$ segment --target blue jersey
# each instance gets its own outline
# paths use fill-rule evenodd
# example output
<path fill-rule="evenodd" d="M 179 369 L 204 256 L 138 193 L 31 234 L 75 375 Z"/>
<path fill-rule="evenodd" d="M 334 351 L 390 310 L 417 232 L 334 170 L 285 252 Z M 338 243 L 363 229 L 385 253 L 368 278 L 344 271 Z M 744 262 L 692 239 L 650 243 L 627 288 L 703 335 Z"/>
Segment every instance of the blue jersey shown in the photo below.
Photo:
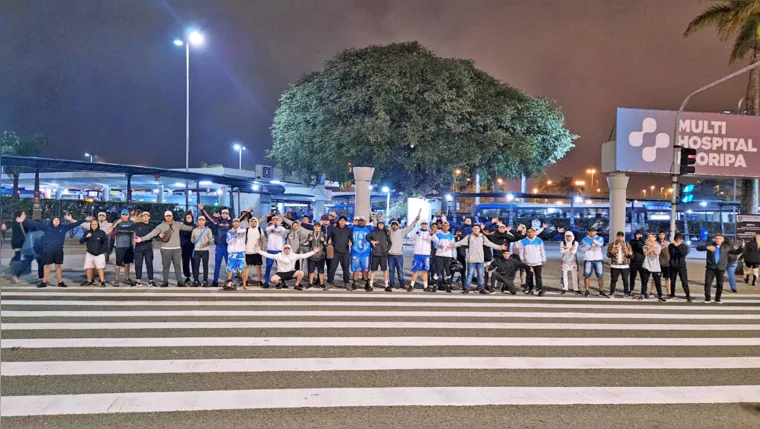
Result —
<path fill-rule="evenodd" d="M 371 247 L 369 241 L 368 243 L 367 238 L 372 230 L 370 226 L 366 226 L 362 227 L 358 226 L 353 226 L 352 231 L 352 245 L 351 250 L 352 254 L 359 255 L 369 255 L 371 251 Z"/>

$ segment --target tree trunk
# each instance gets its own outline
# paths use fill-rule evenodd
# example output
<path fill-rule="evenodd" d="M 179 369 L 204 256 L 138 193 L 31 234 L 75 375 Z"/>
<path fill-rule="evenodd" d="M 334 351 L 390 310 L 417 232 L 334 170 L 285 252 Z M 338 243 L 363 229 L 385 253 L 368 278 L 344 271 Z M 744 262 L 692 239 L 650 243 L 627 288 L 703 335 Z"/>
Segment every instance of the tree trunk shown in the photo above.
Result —
<path fill-rule="evenodd" d="M 740 212 L 748 214 L 758 214 L 758 179 L 742 179 L 742 191 Z M 746 106 L 748 115 L 758 115 L 760 112 L 760 71 L 754 68 L 750 73 L 746 96 Z M 751 65 L 760 60 L 760 46 L 754 49 L 751 60 Z"/>
<path fill-rule="evenodd" d="M 19 190 L 19 179 L 20 173 L 16 172 L 14 172 L 12 176 L 13 178 L 12 198 L 20 199 Z"/>

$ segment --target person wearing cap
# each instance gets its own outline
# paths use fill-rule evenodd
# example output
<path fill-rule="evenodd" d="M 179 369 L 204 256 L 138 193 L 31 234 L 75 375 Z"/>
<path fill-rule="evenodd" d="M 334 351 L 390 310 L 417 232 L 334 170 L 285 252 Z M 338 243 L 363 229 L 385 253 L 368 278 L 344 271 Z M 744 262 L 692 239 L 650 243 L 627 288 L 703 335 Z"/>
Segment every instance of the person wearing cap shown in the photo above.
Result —
<path fill-rule="evenodd" d="M 209 287 L 208 278 L 208 268 L 210 247 L 214 242 L 214 238 L 210 228 L 208 228 L 205 216 L 198 216 L 197 225 L 191 232 L 190 240 L 193 245 L 192 261 L 193 287 Z M 203 266 L 203 282 L 200 281 L 200 271 L 201 263 Z"/>
<path fill-rule="evenodd" d="M 92 219 L 90 223 L 89 231 L 84 234 L 80 240 L 81 245 L 86 243 L 86 249 L 84 267 L 86 275 L 86 280 L 80 285 L 85 286 L 89 286 L 93 285 L 94 279 L 94 271 L 97 270 L 100 281 L 100 287 L 106 287 L 104 270 L 106 265 L 105 256 L 107 249 L 107 236 L 105 232 L 99 228 L 99 221 Z"/>
<path fill-rule="evenodd" d="M 348 289 L 351 287 L 349 283 L 350 279 L 349 269 L 351 258 L 350 248 L 352 244 L 352 229 L 346 225 L 347 221 L 346 216 L 339 216 L 337 225 L 331 227 L 328 236 L 328 243 L 333 245 L 334 252 L 334 256 L 328 270 L 328 286 L 334 285 L 334 277 L 339 265 L 341 267 L 344 285 Z"/>
<path fill-rule="evenodd" d="M 326 233 L 322 231 L 322 224 L 317 223 L 313 225 L 313 229 L 307 239 L 308 250 L 305 253 L 312 251 L 318 251 L 307 259 L 308 282 L 307 288 L 317 286 L 314 282 L 314 273 L 317 273 L 319 282 L 318 286 L 327 290 L 325 283 L 326 247 L 327 247 L 327 237 Z"/>
<path fill-rule="evenodd" d="M 455 254 L 455 250 L 452 246 L 455 241 L 455 236 L 450 230 L 450 222 L 443 220 L 441 222 L 441 230 L 432 235 L 433 245 L 437 250 L 435 258 L 438 278 L 437 283 L 438 289 L 442 288 L 448 293 L 452 293 L 450 280 L 451 274 L 450 266 Z M 429 292 L 436 292 L 436 287 L 430 287 Z"/>
<path fill-rule="evenodd" d="M 276 283 L 276 289 L 286 288 L 285 281 L 295 279 L 296 283 L 294 289 L 299 291 L 303 290 L 301 283 L 304 276 L 304 272 L 300 270 L 295 270 L 295 262 L 302 259 L 306 259 L 321 251 L 320 249 L 301 254 L 297 254 L 292 251 L 291 245 L 285 244 L 282 252 L 274 254 L 259 250 L 258 253 L 265 258 L 273 260 L 277 262 L 277 271 L 271 278 L 272 282 Z"/>
<path fill-rule="evenodd" d="M 373 228 L 366 224 L 366 217 L 360 216 L 354 219 L 358 222 L 352 228 L 351 264 L 352 278 L 351 290 L 359 289 L 356 283 L 360 272 L 365 283 L 364 285 L 365 291 L 370 291 L 371 287 L 369 281 L 369 273 L 371 253 L 371 245 L 367 239 Z"/>
<path fill-rule="evenodd" d="M 107 265 L 110 261 L 110 254 L 113 247 L 113 242 L 111 239 L 111 235 L 112 235 L 109 231 L 113 225 L 113 223 L 107 221 L 107 213 L 102 211 L 97 213 L 97 219 L 99 223 L 99 227 L 102 231 L 106 232 L 107 238 L 107 250 L 105 254 L 106 261 Z M 90 228 L 90 222 L 82 224 L 82 228 L 86 230 Z"/>
<path fill-rule="evenodd" d="M 228 230 L 226 239 L 228 244 L 227 253 L 227 280 L 224 285 L 224 290 L 233 290 L 238 288 L 233 279 L 233 275 L 243 273 L 246 267 L 245 257 L 246 243 L 246 229 L 241 227 L 241 223 L 239 218 L 232 219 L 232 227 Z M 243 283 L 243 289 L 247 289 L 246 283 L 247 279 Z"/>
<path fill-rule="evenodd" d="M 537 236 L 535 228 L 527 228 L 527 236 L 519 242 L 520 244 L 519 248 L 521 253 L 521 260 L 533 269 L 526 272 L 526 278 L 527 288 L 524 292 L 527 294 L 533 294 L 534 284 L 539 296 L 543 296 L 545 294 L 542 283 L 542 272 L 543 264 L 547 261 L 543 240 Z"/>
<path fill-rule="evenodd" d="M 377 270 L 380 269 L 382 272 L 385 290 L 387 293 L 392 291 L 389 285 L 388 270 L 388 251 L 391 246 L 391 241 L 388 229 L 386 229 L 384 219 L 378 218 L 375 229 L 371 231 L 367 239 L 371 245 L 371 255 L 370 268 L 369 287 L 364 286 L 366 291 L 373 291 L 374 279 Z"/>
<path fill-rule="evenodd" d="M 424 220 L 420 222 L 420 228 L 408 234 L 408 236 L 414 244 L 414 252 L 412 270 L 412 276 L 410 284 L 407 288 L 407 292 L 413 292 L 417 278 L 420 273 L 423 281 L 423 290 L 428 292 L 428 272 L 430 268 L 430 258 L 432 242 L 432 236 L 428 227 L 428 222 Z"/>
<path fill-rule="evenodd" d="M 47 287 L 47 281 L 49 277 L 52 265 L 55 265 L 56 275 L 58 282 L 58 287 L 67 287 L 62 278 L 62 266 L 64 259 L 64 244 L 67 232 L 81 226 L 83 222 L 79 222 L 74 219 L 68 213 L 63 218 L 71 223 L 65 224 L 62 223 L 60 218 L 56 216 L 51 219 L 49 223 L 37 222 L 40 229 L 45 231 L 41 240 L 42 248 L 42 253 L 41 260 L 44 266 L 44 276 L 38 287 L 41 288 Z M 88 217 L 85 220 L 88 224 L 92 218 Z"/>
<path fill-rule="evenodd" d="M 642 266 L 644 259 L 643 247 L 645 243 L 643 236 L 643 231 L 637 229 L 634 234 L 634 238 L 629 243 L 633 253 L 630 264 L 630 274 L 629 278 L 630 292 L 630 297 L 634 297 L 634 292 L 637 274 L 638 275 L 642 274 Z"/>
<path fill-rule="evenodd" d="M 675 234 L 673 241 L 669 244 L 670 264 L 671 290 L 668 299 L 677 299 L 675 293 L 677 278 L 680 278 L 682 287 L 686 295 L 687 302 L 692 302 L 688 281 L 688 276 L 686 258 L 689 252 L 689 248 L 681 234 Z"/>
<path fill-rule="evenodd" d="M 120 218 L 107 230 L 108 234 L 116 233 L 113 241 L 116 259 L 115 264 L 115 276 L 113 285 L 119 287 L 119 273 L 121 268 L 124 268 L 125 283 L 131 286 L 137 285 L 130 278 L 130 266 L 134 261 L 134 248 L 133 244 L 134 236 L 134 232 L 131 228 L 135 225 L 129 218 L 129 210 L 121 209 Z"/>
<path fill-rule="evenodd" d="M 192 264 L 192 255 L 194 248 L 191 238 L 192 232 L 182 231 L 180 233 L 180 241 L 182 252 L 182 268 L 185 279 L 185 284 L 191 284 L 191 280 L 192 272 L 191 268 Z M 195 220 L 192 212 L 189 211 L 185 213 L 183 220 L 183 224 L 191 226 L 195 229 Z"/>
<path fill-rule="evenodd" d="M 193 227 L 181 223 L 175 222 L 171 211 L 164 212 L 164 221 L 145 236 L 135 238 L 135 242 L 139 243 L 152 240 L 156 236 L 161 240 L 161 247 L 160 251 L 162 259 L 163 277 L 163 282 L 160 287 L 169 287 L 168 279 L 169 279 L 170 266 L 173 265 L 178 287 L 186 287 L 182 281 L 181 262 L 181 248 L 179 236 L 179 231 L 192 231 Z"/>
<path fill-rule="evenodd" d="M 231 222 L 229 210 L 225 208 L 221 210 L 221 216 L 217 218 L 210 216 L 205 210 L 202 204 L 196 205 L 203 213 L 207 220 L 207 226 L 211 228 L 215 238 L 215 262 L 212 286 L 217 287 L 221 271 L 223 261 L 228 265 L 227 244 L 227 233 L 231 226 Z M 251 211 L 252 209 L 248 208 L 240 215 L 243 216 Z"/>
<path fill-rule="evenodd" d="M 571 283 L 574 292 L 581 294 L 579 288 L 578 269 L 577 258 L 578 244 L 575 240 L 574 234 L 570 231 L 566 231 L 564 234 L 564 240 L 560 245 L 562 280 L 561 294 L 566 294 Z"/>
<path fill-rule="evenodd" d="M 140 243 L 136 243 L 134 247 L 134 252 L 135 274 L 136 282 L 135 287 L 142 287 L 142 277 L 143 263 L 145 264 L 148 278 L 148 285 L 152 287 L 157 286 L 154 282 L 153 259 L 154 255 L 152 241 L 145 241 Z M 132 225 L 131 229 L 136 237 L 144 236 L 151 232 L 153 228 L 150 224 L 150 213 L 145 211 L 140 214 L 140 221 Z"/>
<path fill-rule="evenodd" d="M 631 294 L 629 285 L 630 263 L 633 253 L 630 244 L 625 241 L 625 233 L 619 230 L 616 235 L 616 240 L 608 246 L 607 255 L 610 259 L 611 275 L 610 292 L 609 297 L 614 299 L 615 295 L 616 284 L 619 276 L 622 280 L 625 297 Z"/>
<path fill-rule="evenodd" d="M 265 230 L 267 237 L 266 251 L 270 254 L 277 254 L 283 251 L 288 231 L 287 229 L 282 226 L 283 220 L 282 216 L 276 215 L 271 218 Z M 266 267 L 264 277 L 264 288 L 269 288 L 272 267 L 276 259 L 270 258 L 266 262 Z"/>
<path fill-rule="evenodd" d="M 255 266 L 256 274 L 256 281 L 258 286 L 263 286 L 262 269 L 263 259 L 256 251 L 266 248 L 266 236 L 264 231 L 259 225 L 259 220 L 255 217 L 251 216 L 246 229 L 245 250 L 246 267 L 242 276 L 243 286 L 247 286 L 249 280 L 250 268 Z"/>
<path fill-rule="evenodd" d="M 599 290 L 599 295 L 603 297 L 608 297 L 604 290 L 603 281 L 603 255 L 604 239 L 597 234 L 597 230 L 593 227 L 588 229 L 587 236 L 583 238 L 580 244 L 580 248 L 584 253 L 584 274 L 585 296 L 588 297 L 590 293 L 590 277 L 595 273 Z"/>
<path fill-rule="evenodd" d="M 388 251 L 389 273 L 389 286 L 391 289 L 395 288 L 395 280 L 398 279 L 399 287 L 405 287 L 403 263 L 403 248 L 404 238 L 412 231 L 416 224 L 420 219 L 420 213 L 411 224 L 404 228 L 400 228 L 400 223 L 395 219 L 391 221 L 389 235 L 390 233 L 391 245 Z"/>
<path fill-rule="evenodd" d="M 478 289 L 480 294 L 488 294 L 494 292 L 485 289 L 484 274 L 485 265 L 484 260 L 484 247 L 505 251 L 507 249 L 505 245 L 498 245 L 491 242 L 481 231 L 480 225 L 473 225 L 470 234 L 466 236 L 457 242 L 452 244 L 451 247 L 455 248 L 467 246 L 468 250 L 466 259 L 467 265 L 467 275 L 463 287 L 462 293 L 469 293 L 470 285 L 476 274 L 477 276 Z"/>
<path fill-rule="evenodd" d="M 303 228 L 300 222 L 296 220 L 292 221 L 288 221 L 284 220 L 285 223 L 289 225 L 290 229 L 286 236 L 286 243 L 290 244 L 295 253 L 304 253 L 308 251 L 308 244 L 309 230 Z M 305 268 L 300 266 L 300 261 L 296 263 L 296 269 L 300 269 Z"/>

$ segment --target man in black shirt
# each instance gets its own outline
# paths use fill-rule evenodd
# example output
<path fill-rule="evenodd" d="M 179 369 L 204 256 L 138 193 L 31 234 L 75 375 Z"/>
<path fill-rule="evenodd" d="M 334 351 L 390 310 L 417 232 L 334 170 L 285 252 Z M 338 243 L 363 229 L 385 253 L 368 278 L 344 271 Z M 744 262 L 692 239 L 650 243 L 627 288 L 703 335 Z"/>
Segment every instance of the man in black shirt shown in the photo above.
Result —
<path fill-rule="evenodd" d="M 501 292 L 505 292 L 508 290 L 512 295 L 516 295 L 516 288 L 514 282 L 515 276 L 522 269 L 528 271 L 532 271 L 531 267 L 521 262 L 517 255 L 511 255 L 509 251 L 501 251 L 501 257 L 497 258 L 489 265 L 488 270 L 493 272 L 491 276 L 491 290 L 494 290 L 496 281 L 502 283 Z"/>
<path fill-rule="evenodd" d="M 338 265 L 340 265 L 343 273 L 344 286 L 348 287 L 350 282 L 350 270 L 349 270 L 351 258 L 350 248 L 352 245 L 352 229 L 346 225 L 347 221 L 346 216 L 342 216 L 338 219 L 338 223 L 329 230 L 328 235 L 328 239 L 334 250 L 334 256 L 331 262 L 328 272 L 328 286 L 334 284 L 334 278 Z"/>
<path fill-rule="evenodd" d="M 630 263 L 630 273 L 629 278 L 630 292 L 628 296 L 633 296 L 634 294 L 635 283 L 637 274 L 642 274 L 642 266 L 645 258 L 643 250 L 645 242 L 643 238 L 643 233 L 640 229 L 634 232 L 634 238 L 629 243 L 633 253 Z"/>

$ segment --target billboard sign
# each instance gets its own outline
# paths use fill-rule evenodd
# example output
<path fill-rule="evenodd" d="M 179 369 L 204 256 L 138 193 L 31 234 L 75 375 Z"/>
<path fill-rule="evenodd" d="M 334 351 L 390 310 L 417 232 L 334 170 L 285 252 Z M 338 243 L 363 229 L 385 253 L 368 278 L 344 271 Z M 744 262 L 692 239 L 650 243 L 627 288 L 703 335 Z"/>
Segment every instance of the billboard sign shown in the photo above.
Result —
<path fill-rule="evenodd" d="M 690 112 L 682 112 L 679 123 L 678 145 L 697 150 L 696 167 L 695 176 L 760 177 L 760 117 L 756 116 Z M 670 111 L 618 108 L 615 163 L 617 171 L 667 174 L 671 172 L 674 153 L 676 111 Z"/>
<path fill-rule="evenodd" d="M 739 214 L 736 218 L 736 237 L 739 242 L 743 240 L 746 242 L 753 240 L 756 233 L 760 233 L 760 215 L 744 214 Z"/>

